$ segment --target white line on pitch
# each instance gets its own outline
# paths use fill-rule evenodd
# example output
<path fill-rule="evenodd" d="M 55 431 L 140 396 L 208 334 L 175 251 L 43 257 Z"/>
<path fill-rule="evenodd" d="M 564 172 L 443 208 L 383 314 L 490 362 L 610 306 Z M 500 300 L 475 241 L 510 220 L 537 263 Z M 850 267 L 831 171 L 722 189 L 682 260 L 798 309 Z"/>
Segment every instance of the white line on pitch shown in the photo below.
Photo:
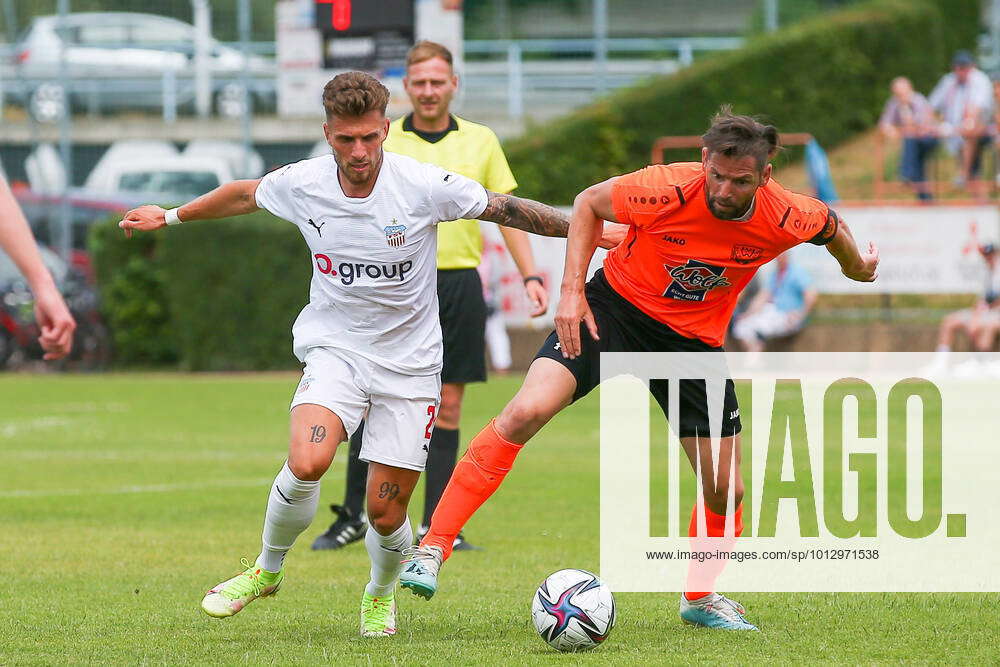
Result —
<path fill-rule="evenodd" d="M 50 416 L 18 421 L 9 422 L 0 427 L 0 437 L 6 438 L 10 438 L 26 431 L 41 430 L 66 427 L 72 425 L 76 419 L 56 416 Z"/>
<path fill-rule="evenodd" d="M 158 493 L 199 490 L 224 487 L 238 487 L 265 486 L 271 482 L 274 478 L 259 478 L 255 479 L 232 480 L 203 483 L 163 484 L 127 486 L 113 489 L 45 489 L 0 491 L 0 498 L 44 497 L 121 494 Z"/>

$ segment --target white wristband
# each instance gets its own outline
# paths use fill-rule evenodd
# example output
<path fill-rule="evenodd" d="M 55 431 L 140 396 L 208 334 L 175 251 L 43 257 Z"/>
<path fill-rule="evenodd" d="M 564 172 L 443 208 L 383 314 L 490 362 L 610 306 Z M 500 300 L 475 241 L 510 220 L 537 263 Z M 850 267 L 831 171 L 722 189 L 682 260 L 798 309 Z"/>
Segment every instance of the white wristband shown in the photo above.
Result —
<path fill-rule="evenodd" d="M 165 219 L 167 225 L 174 225 L 181 224 L 183 221 L 179 219 L 178 213 L 179 207 L 177 208 L 169 209 L 165 211 Z"/>

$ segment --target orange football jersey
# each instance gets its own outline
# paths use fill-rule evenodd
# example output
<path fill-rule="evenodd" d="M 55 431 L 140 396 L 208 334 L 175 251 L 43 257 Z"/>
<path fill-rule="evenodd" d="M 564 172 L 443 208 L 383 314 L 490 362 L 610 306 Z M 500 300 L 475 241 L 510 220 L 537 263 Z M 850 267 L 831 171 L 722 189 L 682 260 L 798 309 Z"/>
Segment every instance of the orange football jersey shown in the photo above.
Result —
<path fill-rule="evenodd" d="M 612 204 L 616 220 L 631 226 L 625 240 L 608 254 L 603 265 L 609 285 L 639 309 L 683 335 L 699 339 L 713 346 L 721 346 L 739 296 L 759 268 L 786 250 L 805 241 L 826 242 L 835 236 L 838 216 L 818 199 L 787 191 L 773 179 L 757 190 L 753 214 L 743 222 L 718 219 L 709 209 L 706 198 L 706 178 L 702 163 L 678 163 L 653 166 L 619 177 L 612 186 Z"/>

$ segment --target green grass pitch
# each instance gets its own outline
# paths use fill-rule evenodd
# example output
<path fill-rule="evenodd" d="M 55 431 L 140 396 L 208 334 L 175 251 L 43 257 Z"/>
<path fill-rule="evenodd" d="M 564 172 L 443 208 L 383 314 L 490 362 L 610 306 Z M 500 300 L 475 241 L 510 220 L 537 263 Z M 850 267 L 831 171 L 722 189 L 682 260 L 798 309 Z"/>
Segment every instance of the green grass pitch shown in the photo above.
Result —
<path fill-rule="evenodd" d="M 596 393 L 559 416 L 527 447 L 505 485 L 471 522 L 467 534 L 486 551 L 459 554 L 447 564 L 438 596 L 429 604 L 406 593 L 399 595 L 399 635 L 386 641 L 361 640 L 357 635 L 359 597 L 367 575 L 367 557 L 360 543 L 338 552 L 310 552 L 309 543 L 332 519 L 325 505 L 342 500 L 345 451 L 341 451 L 324 482 L 320 513 L 288 558 L 286 582 L 281 592 L 226 621 L 207 618 L 198 604 L 205 590 L 239 570 L 239 558 L 256 556 L 268 485 L 283 461 L 287 436 L 287 405 L 298 377 L 291 374 L 214 376 L 124 374 L 95 376 L 0 376 L 0 574 L 0 663 L 140 663 L 535 664 L 582 664 L 890 662 L 996 663 L 1000 657 L 996 594 L 739 594 L 762 633 L 721 633 L 684 627 L 677 617 L 677 595 L 618 594 L 618 623 L 607 644 L 590 654 L 563 657 L 536 637 L 530 621 L 530 597 L 541 578 L 562 567 L 598 568 L 598 404 Z M 521 378 L 502 378 L 468 388 L 463 424 L 464 443 L 514 394 Z M 419 518 L 423 490 L 418 489 L 410 516 Z"/>

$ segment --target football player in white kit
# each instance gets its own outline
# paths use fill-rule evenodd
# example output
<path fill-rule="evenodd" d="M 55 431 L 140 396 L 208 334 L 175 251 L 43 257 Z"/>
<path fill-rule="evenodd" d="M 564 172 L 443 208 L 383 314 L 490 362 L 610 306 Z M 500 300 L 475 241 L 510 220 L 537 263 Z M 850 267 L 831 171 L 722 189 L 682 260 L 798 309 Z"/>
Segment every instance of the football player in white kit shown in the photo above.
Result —
<path fill-rule="evenodd" d="M 314 518 L 320 494 L 319 481 L 331 463 L 338 444 L 347 439 L 368 412 L 361 458 L 370 462 L 366 504 L 371 527 L 365 539 L 371 562 L 371 577 L 361 603 L 361 635 L 368 637 L 390 636 L 396 632 L 394 591 L 403 550 L 414 542 L 406 506 L 425 462 L 439 400 L 442 345 L 436 289 L 436 224 L 459 218 L 482 219 L 544 235 L 567 236 L 568 216 L 541 203 L 488 191 L 471 179 L 381 149 L 390 125 L 385 115 L 389 91 L 365 72 L 349 72 L 337 76 L 324 87 L 325 135 L 333 154 L 290 164 L 256 180 L 232 181 L 175 210 L 146 205 L 128 212 L 119 226 L 129 235 L 187 221 L 230 217 L 264 209 L 297 225 L 310 248 L 313 267 L 309 301 L 293 325 L 294 353 L 306 366 L 291 403 L 289 455 L 271 488 L 264 522 L 261 552 L 253 564 L 243 560 L 244 572 L 213 587 L 201 602 L 204 612 L 215 617 L 231 617 L 255 599 L 275 593 L 283 583 L 285 554 Z"/>

